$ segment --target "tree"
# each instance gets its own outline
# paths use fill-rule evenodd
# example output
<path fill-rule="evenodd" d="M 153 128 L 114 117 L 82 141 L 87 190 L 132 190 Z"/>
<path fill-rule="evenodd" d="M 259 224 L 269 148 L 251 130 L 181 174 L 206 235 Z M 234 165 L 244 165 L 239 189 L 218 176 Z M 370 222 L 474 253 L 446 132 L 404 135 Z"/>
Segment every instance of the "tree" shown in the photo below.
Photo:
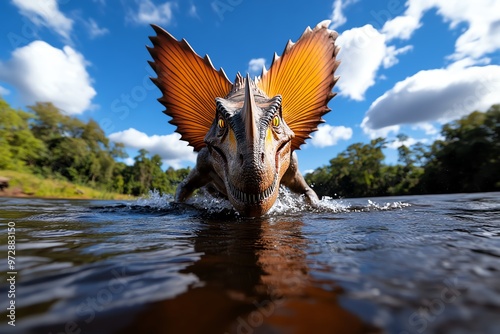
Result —
<path fill-rule="evenodd" d="M 111 179 L 116 162 L 115 157 L 125 157 L 122 144 L 111 144 L 98 123 L 91 119 L 86 123 L 78 119 L 65 115 L 51 103 L 38 103 L 29 107 L 34 114 L 31 130 L 36 137 L 47 145 L 47 154 L 39 157 L 37 164 L 41 173 L 45 175 L 50 175 L 54 174 L 74 182 L 113 190 L 114 185 Z"/>
<path fill-rule="evenodd" d="M 344 197 L 352 197 L 375 196 L 385 194 L 387 189 L 382 177 L 382 171 L 383 161 L 385 157 L 382 151 L 386 143 L 384 138 L 379 138 L 371 140 L 369 144 L 356 143 L 351 145 L 334 159 L 330 160 L 330 165 L 319 169 L 310 174 L 306 175 L 306 181 L 313 185 L 315 190 L 319 196 L 333 196 L 338 195 Z"/>
<path fill-rule="evenodd" d="M 0 98 L 0 168 L 7 169 L 21 169 L 27 166 L 33 166 L 38 158 L 46 152 L 46 147 L 42 141 L 34 136 L 28 124 L 34 119 L 32 114 L 19 110 L 15 110 L 10 107 L 6 101 Z"/>
<path fill-rule="evenodd" d="M 500 156 L 500 105 L 494 105 L 485 113 L 476 111 L 456 121 L 444 125 L 441 133 L 445 140 L 434 141 L 428 156 L 428 162 L 425 166 L 425 170 L 422 180 L 426 192 L 436 193 L 494 191 L 500 189 Z"/>
<path fill-rule="evenodd" d="M 423 159 L 426 149 L 422 143 L 418 143 L 410 147 L 407 146 L 403 143 L 408 140 L 408 136 L 404 134 L 397 134 L 397 141 L 403 144 L 398 147 L 398 160 L 399 164 L 395 166 L 385 166 L 383 174 L 387 185 L 388 186 L 387 193 L 391 195 L 403 195 L 412 194 L 418 192 L 420 178 L 423 173 L 423 166 L 422 168 Z"/>

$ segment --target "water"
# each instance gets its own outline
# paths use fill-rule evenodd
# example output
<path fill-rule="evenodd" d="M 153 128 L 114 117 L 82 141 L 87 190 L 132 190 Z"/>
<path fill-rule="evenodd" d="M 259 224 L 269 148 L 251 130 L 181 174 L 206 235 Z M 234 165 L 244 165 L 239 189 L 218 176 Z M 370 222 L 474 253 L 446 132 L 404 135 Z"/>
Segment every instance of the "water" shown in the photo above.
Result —
<path fill-rule="evenodd" d="M 442 333 L 500 333 L 500 193 L 491 193 L 342 200 L 324 199 L 319 210 L 308 207 L 300 197 L 284 192 L 266 218 L 244 219 L 235 214 L 227 202 L 203 196 L 194 199 L 187 205 L 172 205 L 169 198 L 153 194 L 151 198 L 130 202 L 0 198 L 1 259 L 0 264 L 1 285 L 0 294 L 0 333 Z M 7 229 L 9 222 L 15 222 L 15 299 L 8 298 Z M 10 300 L 15 300 L 15 327 L 9 326 L 6 308 Z"/>

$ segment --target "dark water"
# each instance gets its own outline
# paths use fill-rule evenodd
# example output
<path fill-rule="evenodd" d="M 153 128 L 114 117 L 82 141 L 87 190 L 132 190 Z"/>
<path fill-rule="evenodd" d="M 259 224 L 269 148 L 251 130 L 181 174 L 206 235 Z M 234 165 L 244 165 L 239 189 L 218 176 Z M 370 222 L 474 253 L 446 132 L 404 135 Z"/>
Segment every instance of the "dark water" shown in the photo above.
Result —
<path fill-rule="evenodd" d="M 347 200 L 341 201 L 323 200 L 321 210 L 309 209 L 301 199 L 285 193 L 268 216 L 257 219 L 242 219 L 233 213 L 227 203 L 208 198 L 197 198 L 188 206 L 174 206 L 159 196 L 133 202 L 20 199 L 0 199 L 1 256 L 0 261 L 1 333 L 341 333 L 500 333 L 500 193 L 466 194 Z M 8 222 L 15 222 L 15 259 L 15 328 L 7 325 L 8 290 L 7 235 Z"/>

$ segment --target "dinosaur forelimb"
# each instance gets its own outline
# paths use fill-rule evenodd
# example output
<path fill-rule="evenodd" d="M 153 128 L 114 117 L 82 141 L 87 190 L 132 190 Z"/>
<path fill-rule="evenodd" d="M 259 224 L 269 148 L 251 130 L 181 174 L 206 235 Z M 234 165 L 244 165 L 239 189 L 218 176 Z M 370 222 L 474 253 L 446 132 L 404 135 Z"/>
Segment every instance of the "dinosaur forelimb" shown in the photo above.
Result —
<path fill-rule="evenodd" d="M 293 192 L 304 195 L 309 204 L 313 206 L 317 206 L 319 199 L 317 195 L 314 191 L 306 182 L 304 178 L 300 172 L 298 168 L 298 162 L 297 155 L 293 151 L 289 167 L 282 179 L 282 184 L 289 188 Z"/>

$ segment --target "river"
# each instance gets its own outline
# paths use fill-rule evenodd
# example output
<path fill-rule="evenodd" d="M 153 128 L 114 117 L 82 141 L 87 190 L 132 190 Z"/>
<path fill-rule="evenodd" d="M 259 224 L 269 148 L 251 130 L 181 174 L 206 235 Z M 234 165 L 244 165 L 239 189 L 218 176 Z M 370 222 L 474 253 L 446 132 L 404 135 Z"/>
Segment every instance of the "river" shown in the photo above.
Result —
<path fill-rule="evenodd" d="M 153 194 L 148 198 L 130 202 L 120 201 L 60 200 L 24 198 L 0 198 L 0 220 L 1 238 L 0 275 L 1 333 L 384 333 L 500 333 L 500 193 L 488 193 L 335 200 L 323 199 L 318 209 L 311 208 L 299 197 L 283 191 L 269 215 L 256 219 L 244 219 L 233 212 L 228 202 L 201 195 L 186 205 L 173 204 L 170 197 Z"/>

